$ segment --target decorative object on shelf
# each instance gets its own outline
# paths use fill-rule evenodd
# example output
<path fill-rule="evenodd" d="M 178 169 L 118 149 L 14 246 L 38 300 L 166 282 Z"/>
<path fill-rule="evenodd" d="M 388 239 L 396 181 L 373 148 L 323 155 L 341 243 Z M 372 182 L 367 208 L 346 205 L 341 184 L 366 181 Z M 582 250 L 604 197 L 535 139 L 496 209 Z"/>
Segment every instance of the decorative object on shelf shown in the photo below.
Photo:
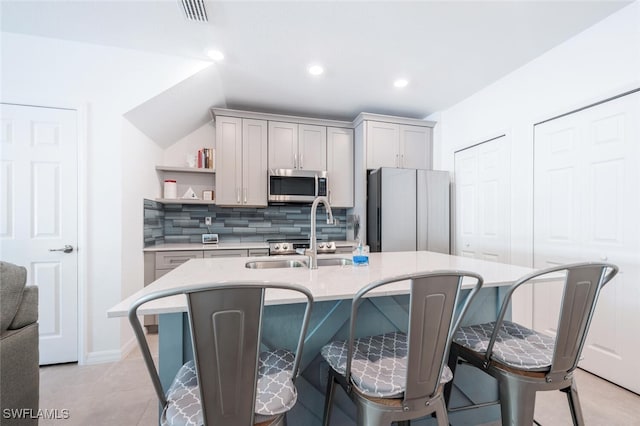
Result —
<path fill-rule="evenodd" d="M 167 199 L 176 199 L 177 197 L 177 185 L 176 180 L 170 179 L 165 179 L 164 182 L 164 198 Z"/>
<path fill-rule="evenodd" d="M 191 168 L 195 168 L 196 166 L 196 157 L 198 157 L 194 154 L 187 154 L 186 157 L 186 162 L 188 167 Z"/>
<path fill-rule="evenodd" d="M 214 199 L 214 191 L 212 190 L 204 190 L 202 194 L 202 199 L 206 201 L 213 201 Z"/>
<path fill-rule="evenodd" d="M 197 200 L 198 198 L 197 196 L 191 187 L 189 187 L 182 197 L 182 199 Z"/>

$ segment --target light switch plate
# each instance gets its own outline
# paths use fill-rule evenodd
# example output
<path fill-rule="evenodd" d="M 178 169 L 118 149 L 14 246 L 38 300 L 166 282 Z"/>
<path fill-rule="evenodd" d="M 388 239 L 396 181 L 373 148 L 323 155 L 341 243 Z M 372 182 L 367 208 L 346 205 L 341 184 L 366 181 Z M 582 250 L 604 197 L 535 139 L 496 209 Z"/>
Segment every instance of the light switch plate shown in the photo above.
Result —
<path fill-rule="evenodd" d="M 202 244 L 217 244 L 218 242 L 218 234 L 202 234 Z"/>

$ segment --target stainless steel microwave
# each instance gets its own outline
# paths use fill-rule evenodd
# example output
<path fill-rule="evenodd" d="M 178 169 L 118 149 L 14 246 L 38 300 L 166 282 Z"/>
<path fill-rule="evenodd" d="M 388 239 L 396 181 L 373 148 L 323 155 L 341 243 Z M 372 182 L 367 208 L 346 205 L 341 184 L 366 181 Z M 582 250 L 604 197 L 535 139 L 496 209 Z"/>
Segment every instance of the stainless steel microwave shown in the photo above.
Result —
<path fill-rule="evenodd" d="M 326 196 L 328 188 L 328 179 L 326 171 L 317 171 L 286 169 L 269 169 L 268 192 L 268 202 L 312 202 L 317 196 Z"/>

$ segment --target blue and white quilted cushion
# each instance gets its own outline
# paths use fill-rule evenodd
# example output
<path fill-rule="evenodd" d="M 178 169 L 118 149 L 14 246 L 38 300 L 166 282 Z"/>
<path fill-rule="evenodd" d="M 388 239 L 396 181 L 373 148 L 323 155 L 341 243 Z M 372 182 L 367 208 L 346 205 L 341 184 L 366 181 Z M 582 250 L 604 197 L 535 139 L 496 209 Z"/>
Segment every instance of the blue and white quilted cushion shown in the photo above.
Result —
<path fill-rule="evenodd" d="M 259 423 L 268 420 L 288 411 L 295 405 L 297 398 L 297 392 L 292 380 L 292 374 L 294 355 L 288 351 L 279 349 L 261 353 L 259 358 L 258 371 L 257 393 L 255 405 L 255 421 Z M 167 393 L 167 405 L 160 420 L 163 426 L 203 426 L 203 416 L 200 401 L 200 396 L 194 362 L 190 361 L 181 367 Z"/>
<path fill-rule="evenodd" d="M 504 321 L 496 339 L 492 354 L 492 359 L 509 366 L 528 371 L 547 371 L 552 363 L 553 350 L 555 342 L 553 338 L 512 322 Z M 481 354 L 485 354 L 496 322 L 461 327 L 454 335 L 453 341 L 458 344 Z"/>
<path fill-rule="evenodd" d="M 407 370 L 408 352 L 407 337 L 405 333 L 399 332 L 394 332 L 381 335 L 361 338 L 354 341 L 354 352 L 351 367 L 352 381 L 363 394 L 374 397 L 392 398 L 401 397 L 405 390 Z M 321 354 L 333 369 L 340 374 L 345 375 L 347 356 L 348 341 L 336 341 L 322 347 Z M 454 377 L 449 368 L 445 366 L 440 382 L 446 383 Z"/>

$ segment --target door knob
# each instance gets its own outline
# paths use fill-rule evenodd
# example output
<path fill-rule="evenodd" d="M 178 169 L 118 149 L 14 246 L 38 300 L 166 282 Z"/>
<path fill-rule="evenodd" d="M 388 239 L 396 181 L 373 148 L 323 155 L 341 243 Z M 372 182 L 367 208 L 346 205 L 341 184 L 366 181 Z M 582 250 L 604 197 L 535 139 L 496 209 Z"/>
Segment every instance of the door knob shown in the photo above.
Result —
<path fill-rule="evenodd" d="M 63 248 L 53 249 L 49 249 L 50 252 L 61 251 L 65 253 L 71 253 L 73 250 L 73 246 L 69 245 L 65 245 Z"/>

